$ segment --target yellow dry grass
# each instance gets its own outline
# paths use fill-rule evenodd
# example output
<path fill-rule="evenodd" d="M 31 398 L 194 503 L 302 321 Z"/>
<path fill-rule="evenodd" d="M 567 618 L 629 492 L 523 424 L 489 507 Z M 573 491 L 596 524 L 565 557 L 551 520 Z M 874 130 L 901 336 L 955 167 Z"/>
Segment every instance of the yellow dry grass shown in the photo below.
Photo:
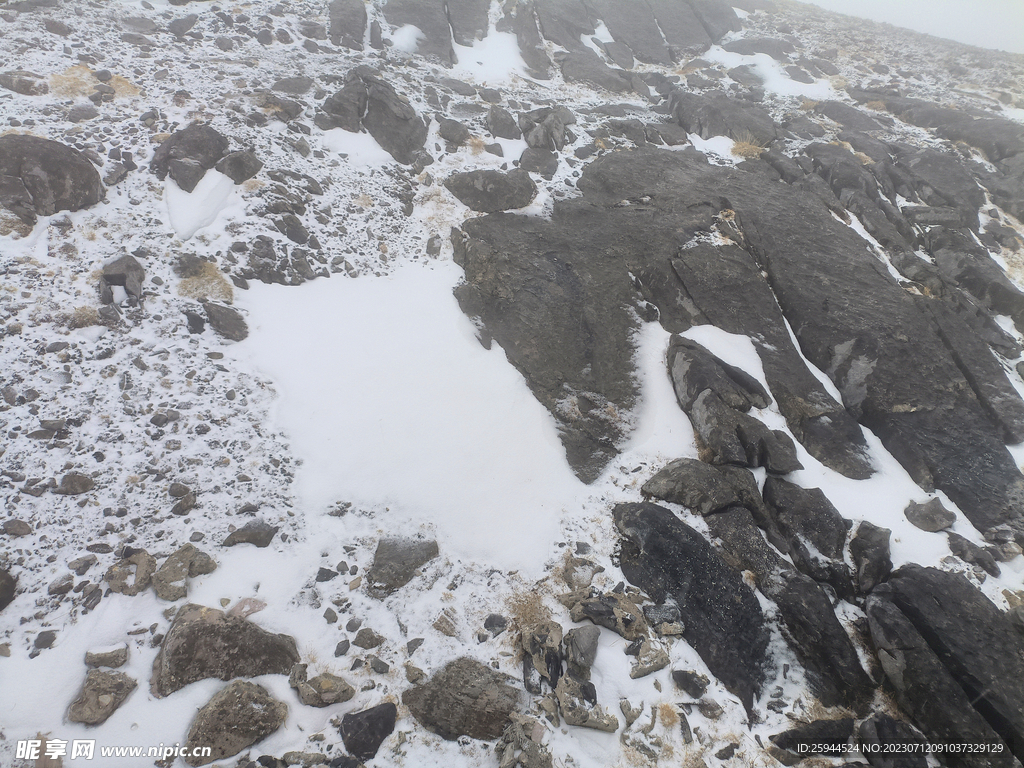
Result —
<path fill-rule="evenodd" d="M 867 108 L 876 111 L 887 111 L 887 108 L 884 102 L 880 100 L 874 100 L 866 103 L 865 106 Z"/>
<path fill-rule="evenodd" d="M 51 75 L 49 82 L 51 95 L 67 97 L 87 96 L 93 92 L 98 81 L 94 77 L 91 69 L 85 65 L 74 65 L 63 72 Z"/>
<path fill-rule="evenodd" d="M 532 589 L 523 589 L 515 591 L 506 603 L 512 622 L 520 632 L 528 631 L 538 626 L 543 622 L 551 620 L 552 616 L 551 611 L 545 606 L 539 591 Z"/>
<path fill-rule="evenodd" d="M 233 302 L 233 287 L 216 265 L 209 262 L 203 262 L 200 266 L 197 274 L 181 279 L 177 291 L 180 296 L 197 300 L 206 299 L 223 302 L 229 304 Z"/>
<path fill-rule="evenodd" d="M 766 149 L 764 143 L 758 140 L 748 131 L 741 131 L 735 138 L 731 151 L 734 155 L 748 159 L 754 159 L 759 157 Z"/>
<path fill-rule="evenodd" d="M 31 233 L 32 227 L 27 224 L 17 217 L 5 211 L 0 211 L 0 236 L 6 236 L 14 234 L 20 237 L 24 237 Z"/>
<path fill-rule="evenodd" d="M 69 329 L 83 328 L 100 324 L 100 319 L 97 309 L 91 306 L 80 306 L 74 308 L 71 313 L 65 315 L 64 319 L 65 323 Z"/>

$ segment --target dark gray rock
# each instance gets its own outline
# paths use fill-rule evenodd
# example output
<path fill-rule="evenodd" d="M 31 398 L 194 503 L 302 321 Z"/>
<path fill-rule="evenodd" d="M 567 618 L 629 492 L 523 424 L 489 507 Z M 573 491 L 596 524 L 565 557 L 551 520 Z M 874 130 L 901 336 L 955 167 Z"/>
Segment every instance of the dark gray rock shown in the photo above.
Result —
<path fill-rule="evenodd" d="M 399 27 L 410 24 L 416 26 L 425 37 L 420 40 L 416 53 L 429 57 L 435 57 L 443 64 L 449 66 L 455 62 L 455 55 L 452 46 L 452 32 L 444 0 L 390 0 L 383 8 L 386 21 L 393 27 Z"/>
<path fill-rule="evenodd" d="M 723 44 L 723 50 L 744 55 L 751 55 L 759 53 L 767 54 L 778 61 L 785 63 L 789 62 L 789 54 L 795 52 L 796 48 L 793 43 L 788 40 L 776 38 L 752 37 L 746 37 Z"/>
<path fill-rule="evenodd" d="M 115 285 L 123 287 L 130 298 L 139 303 L 143 297 L 143 290 L 142 285 L 145 278 L 145 270 L 135 257 L 130 254 L 126 254 L 103 265 L 99 286 L 101 301 L 108 304 L 113 301 L 112 292 L 110 287 Z"/>
<path fill-rule="evenodd" d="M 689 413 L 702 393 L 710 389 L 726 406 L 745 413 L 752 408 L 765 409 L 771 404 L 772 399 L 756 379 L 743 371 L 720 360 L 702 345 L 686 338 L 672 337 L 668 354 L 669 372 L 680 407 Z"/>
<path fill-rule="evenodd" d="M 704 517 L 732 506 L 742 506 L 767 518 L 756 480 L 750 472 L 742 468 L 712 465 L 695 459 L 683 458 L 671 462 L 643 485 L 640 490 L 644 495 L 683 505 Z"/>
<path fill-rule="evenodd" d="M 567 134 L 567 126 L 574 124 L 576 120 L 575 115 L 568 109 L 564 107 L 543 107 L 533 111 L 520 113 L 518 117 L 518 126 L 521 130 L 523 136 L 530 147 L 545 150 L 561 150 L 565 145 Z"/>
<path fill-rule="evenodd" d="M 729 32 L 741 30 L 742 25 L 731 5 L 725 0 L 686 0 L 704 27 L 713 42 L 717 42 Z"/>
<path fill-rule="evenodd" d="M 831 584 L 839 595 L 848 599 L 853 596 L 852 574 L 843 561 L 848 528 L 847 523 L 820 489 L 806 489 L 771 476 L 764 483 L 763 498 L 772 518 L 789 543 L 789 552 L 797 568 L 815 580 Z"/>
<path fill-rule="evenodd" d="M 445 5 L 454 40 L 458 45 L 471 46 L 476 40 L 482 40 L 488 33 L 488 22 L 489 0 L 446 0 Z"/>
<path fill-rule="evenodd" d="M 892 569 L 892 563 L 890 553 L 890 529 L 879 527 L 862 520 L 850 542 L 850 555 L 855 567 L 856 578 L 859 592 L 864 595 L 869 594 L 876 586 L 887 579 Z"/>
<path fill-rule="evenodd" d="M 883 127 L 868 114 L 856 107 L 837 101 L 821 101 L 814 107 L 814 111 L 825 116 L 842 125 L 849 130 L 856 131 L 868 131 L 879 130 Z"/>
<path fill-rule="evenodd" d="M 82 687 L 68 709 L 67 718 L 70 722 L 79 723 L 91 726 L 102 724 L 117 710 L 137 687 L 137 681 L 124 673 L 91 669 L 87 674 Z"/>
<path fill-rule="evenodd" d="M 193 13 L 171 20 L 167 25 L 167 31 L 177 37 L 182 37 L 193 28 L 198 19 L 198 15 Z"/>
<path fill-rule="evenodd" d="M 601 630 L 596 626 L 589 625 L 568 631 L 564 636 L 565 656 L 568 667 L 568 673 L 585 680 L 590 678 L 590 669 L 596 658 Z"/>
<path fill-rule="evenodd" d="M 689 670 L 673 670 L 672 677 L 674 684 L 689 695 L 692 699 L 699 699 L 704 696 L 710 681 L 705 675 Z"/>
<path fill-rule="evenodd" d="M 647 0 L 647 4 L 654 14 L 659 27 L 670 49 L 673 59 L 678 59 L 687 54 L 703 52 L 712 44 L 711 38 L 689 4 L 672 0 Z"/>
<path fill-rule="evenodd" d="M 424 564 L 437 557 L 439 553 L 437 541 L 395 537 L 385 537 L 378 542 L 373 563 L 366 573 L 367 587 L 369 594 L 381 600 L 407 584 Z"/>
<path fill-rule="evenodd" d="M 583 3 L 578 0 L 535 0 L 534 5 L 542 34 L 547 39 L 571 51 L 576 51 L 584 48 L 580 35 L 592 35 L 596 30 Z"/>
<path fill-rule="evenodd" d="M 603 62 L 596 52 L 588 48 L 580 50 L 565 55 L 560 65 L 563 76 L 567 81 L 584 83 L 588 85 L 615 93 L 625 93 L 632 90 L 632 80 L 628 74 L 622 70 L 613 69 Z"/>
<path fill-rule="evenodd" d="M 517 169 L 507 173 L 493 170 L 477 170 L 452 174 L 444 183 L 446 188 L 463 203 L 475 211 L 491 213 L 509 209 L 521 208 L 533 201 L 537 193 L 536 185 L 525 170 Z"/>
<path fill-rule="evenodd" d="M 559 161 L 557 153 L 549 150 L 528 147 L 522 154 L 519 161 L 519 167 L 523 170 L 537 173 L 546 178 L 550 179 L 556 171 L 558 167 Z"/>
<path fill-rule="evenodd" d="M 217 693 L 196 714 L 190 726 L 187 738 L 184 746 L 190 757 L 183 758 L 190 766 L 199 766 L 231 757 L 270 735 L 284 724 L 288 710 L 287 705 L 274 699 L 262 686 L 249 682 L 236 680 Z M 206 757 L 191 756 L 203 752 L 195 747 L 211 747 L 211 754 Z"/>
<path fill-rule="evenodd" d="M 388 84 L 380 79 L 364 79 L 368 86 L 366 111 L 362 118 L 362 125 L 386 151 L 399 162 L 405 164 L 413 164 L 416 154 L 424 145 L 428 130 L 426 124 L 409 103 Z"/>
<path fill-rule="evenodd" d="M 767 111 L 756 105 L 731 96 L 723 92 L 718 92 L 708 95 L 701 95 L 674 89 L 669 98 L 670 113 L 681 127 L 706 139 L 715 136 L 727 136 L 737 141 L 752 141 L 766 147 L 779 137 L 778 128 Z"/>
<path fill-rule="evenodd" d="M 33 530 L 30 524 L 25 521 L 18 519 L 8 519 L 3 522 L 2 529 L 5 534 L 13 538 L 30 535 Z"/>
<path fill-rule="evenodd" d="M 917 502 L 911 501 L 905 509 L 904 514 L 913 525 L 922 530 L 932 532 L 942 531 L 952 526 L 956 520 L 956 515 L 945 508 L 940 499 L 936 497 L 922 504 Z"/>
<path fill-rule="evenodd" d="M 652 11 L 646 3 L 624 3 L 613 0 L 583 0 L 592 18 L 602 20 L 617 43 L 626 45 L 640 61 L 650 64 L 668 65 L 672 63 L 672 56 Z"/>
<path fill-rule="evenodd" d="M 522 132 L 514 117 L 507 109 L 497 105 L 492 105 L 486 118 L 486 126 L 494 137 L 512 140 L 518 139 L 522 137 Z"/>
<path fill-rule="evenodd" d="M 817 720 L 769 737 L 771 742 L 779 749 L 798 755 L 800 759 L 808 755 L 825 755 L 832 756 L 836 751 L 840 752 L 848 745 L 852 745 L 855 721 L 851 718 L 841 718 L 832 720 Z M 813 749 L 814 745 L 822 745 L 817 749 Z"/>
<path fill-rule="evenodd" d="M 992 554 L 955 532 L 948 531 L 947 536 L 949 548 L 954 555 L 967 563 L 981 567 L 990 575 L 998 577 L 1001 571 Z"/>
<path fill-rule="evenodd" d="M 207 170 L 211 169 L 227 154 L 228 140 L 211 126 L 194 123 L 174 133 L 160 145 L 154 153 L 150 166 L 154 173 L 162 180 L 169 174 L 185 191 L 191 192 Z"/>
<path fill-rule="evenodd" d="M 680 521 L 668 509 L 649 503 L 616 505 L 613 510 L 615 523 L 622 537 L 620 561 L 623 574 L 659 604 L 670 598 L 679 606 L 685 628 L 683 636 L 702 658 L 712 673 L 738 698 L 749 712 L 764 680 L 769 636 L 757 598 L 736 572 L 726 565 L 701 535 Z"/>
<path fill-rule="evenodd" d="M 269 546 L 280 527 L 257 519 L 248 522 L 240 528 L 230 533 L 223 542 L 222 546 L 234 546 L 240 544 L 252 544 L 259 548 L 263 548 Z"/>
<path fill-rule="evenodd" d="M 368 761 L 374 757 L 385 739 L 394 731 L 397 715 L 397 706 L 393 703 L 387 702 L 365 710 L 346 714 L 342 719 L 340 730 L 343 741 L 348 752 L 360 761 Z"/>
<path fill-rule="evenodd" d="M 329 130 L 333 128 L 342 128 L 351 132 L 359 132 L 362 118 L 366 111 L 368 95 L 366 84 L 356 75 L 351 74 L 341 89 L 326 99 L 315 119 L 316 124 L 323 130 Z"/>
<path fill-rule="evenodd" d="M 89 492 L 95 488 L 95 481 L 90 477 L 80 473 L 71 472 L 62 476 L 60 483 L 52 492 L 63 495 L 78 495 Z"/>
<path fill-rule="evenodd" d="M 972 697 L 960 686 L 907 617 L 886 596 L 890 591 L 887 586 L 877 588 L 867 600 L 866 610 L 871 636 L 883 670 L 895 690 L 900 706 L 931 742 L 956 742 L 1002 746 L 1004 756 L 1009 748 L 982 715 L 972 707 Z M 995 758 L 982 754 L 946 755 L 949 765 L 968 768 L 993 768 L 1006 762 L 1004 758 Z"/>
<path fill-rule="evenodd" d="M 288 674 L 300 660 L 294 639 L 287 635 L 270 633 L 248 620 L 213 609 L 193 604 L 188 604 L 179 609 L 154 661 L 151 689 L 156 696 L 166 696 L 195 681 L 211 678 L 227 681 L 235 677 L 253 677 L 265 674 Z"/>
<path fill-rule="evenodd" d="M 226 155 L 215 165 L 215 169 L 231 178 L 237 185 L 254 177 L 264 165 L 251 151 L 236 151 Z"/>
<path fill-rule="evenodd" d="M 0 137 L 0 206 L 8 209 L 28 224 L 34 224 L 36 216 L 48 216 L 63 210 L 74 211 L 89 207 L 100 201 L 105 193 L 99 174 L 94 165 L 79 151 L 62 143 L 28 135 L 8 134 Z"/>
<path fill-rule="evenodd" d="M 49 94 L 49 86 L 45 77 L 25 70 L 12 70 L 0 73 L 0 87 L 23 95 L 32 96 Z"/>
<path fill-rule="evenodd" d="M 0 566 L 0 611 L 6 608 L 14 599 L 17 587 L 18 579 L 12 575 L 10 571 Z"/>
<path fill-rule="evenodd" d="M 203 306 L 210 324 L 216 332 L 225 338 L 234 341 L 243 341 L 248 335 L 248 326 L 240 312 L 230 307 L 210 302 L 204 302 Z"/>
<path fill-rule="evenodd" d="M 460 658 L 447 664 L 423 685 L 410 688 L 403 693 L 402 700 L 420 724 L 448 740 L 453 740 L 463 736 L 485 740 L 494 740 L 501 736 L 512 713 L 520 707 L 519 693 L 507 683 L 504 676 L 477 661 L 467 658 Z"/>
<path fill-rule="evenodd" d="M 923 735 L 906 722 L 896 719 L 885 713 L 876 713 L 859 724 L 857 732 L 859 745 L 866 748 L 862 750 L 869 763 L 876 768 L 926 768 L 928 763 L 925 751 L 926 742 Z M 895 752 L 892 745 L 908 745 L 904 749 Z"/>
<path fill-rule="evenodd" d="M 330 22 L 329 33 L 332 44 L 355 50 L 362 50 L 367 22 L 367 14 L 365 4 L 359 0 L 332 0 L 327 8 Z"/>
<path fill-rule="evenodd" d="M 439 130 L 439 136 L 453 147 L 459 147 L 466 143 L 469 139 L 471 134 L 468 128 L 462 123 L 456 120 L 451 119 L 438 116 Z"/>
<path fill-rule="evenodd" d="M 504 17 L 499 21 L 498 31 L 511 31 L 516 35 L 518 46 L 531 76 L 540 79 L 549 79 L 551 62 L 546 51 L 539 27 L 534 4 L 531 0 L 519 2 L 508 8 Z"/>
<path fill-rule="evenodd" d="M 671 263 L 673 271 L 682 283 L 686 297 L 703 317 L 726 332 L 751 336 L 761 360 L 767 382 L 790 430 L 812 456 L 831 468 L 849 477 L 864 479 L 873 473 L 861 428 L 808 369 L 793 342 L 783 314 L 769 286 L 750 254 L 737 246 L 699 246 L 680 250 Z M 688 323 L 685 317 L 667 317 L 663 311 L 662 324 L 672 323 L 671 331 Z M 667 297 L 657 302 L 660 307 L 672 300 Z M 799 169 L 794 172 L 798 178 L 803 174 Z"/>

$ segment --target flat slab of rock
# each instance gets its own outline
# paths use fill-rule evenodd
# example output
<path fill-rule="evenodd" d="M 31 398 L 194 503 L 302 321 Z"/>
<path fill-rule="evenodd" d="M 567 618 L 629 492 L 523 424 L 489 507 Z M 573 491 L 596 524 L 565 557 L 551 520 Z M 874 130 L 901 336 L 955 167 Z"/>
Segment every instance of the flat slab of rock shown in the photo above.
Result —
<path fill-rule="evenodd" d="M 273 698 L 262 686 L 246 681 L 234 681 L 216 694 L 196 715 L 191 724 L 185 746 L 191 756 L 196 747 L 211 747 L 211 754 L 206 757 L 186 757 L 185 762 L 192 766 L 199 766 L 234 756 L 274 732 L 284 724 L 288 710 L 287 705 Z"/>
<path fill-rule="evenodd" d="M 137 687 L 137 681 L 123 673 L 92 669 L 87 673 L 85 681 L 75 700 L 70 705 L 67 715 L 68 721 L 90 725 L 98 725 L 106 721 Z"/>
<path fill-rule="evenodd" d="M 206 301 L 203 306 L 212 327 L 220 336 L 233 341 L 243 341 L 248 335 L 248 327 L 244 318 L 238 310 L 222 305 Z"/>
<path fill-rule="evenodd" d="M 448 664 L 423 685 L 404 691 L 402 701 L 420 724 L 448 740 L 453 740 L 463 736 L 485 740 L 493 740 L 500 737 L 512 714 L 519 706 L 519 692 L 506 683 L 506 677 L 480 662 L 466 658 L 460 658 Z"/>
<path fill-rule="evenodd" d="M 956 520 L 956 515 L 945 508 L 940 499 L 934 498 L 927 502 L 921 503 L 911 501 L 903 512 L 907 518 L 914 526 L 924 531 L 935 532 L 944 530 L 952 526 Z"/>
<path fill-rule="evenodd" d="M 683 636 L 707 664 L 711 672 L 750 710 L 764 680 L 769 636 L 767 626 L 757 598 L 738 573 L 726 565 L 703 536 L 682 522 L 668 509 L 649 503 L 616 505 L 613 510 L 615 523 L 622 537 L 621 568 L 627 579 L 660 603 L 672 598 L 679 607 L 685 627 Z"/>
<path fill-rule="evenodd" d="M 195 681 L 212 678 L 228 681 L 235 677 L 253 677 L 265 674 L 288 674 L 299 659 L 295 640 L 288 635 L 271 633 L 243 618 L 229 615 L 219 610 L 188 603 L 178 611 L 154 661 L 151 688 L 156 696 L 166 696 Z"/>
<path fill-rule="evenodd" d="M 271 543 L 279 528 L 270 524 L 265 521 L 256 519 L 249 522 L 229 534 L 223 542 L 223 546 L 233 546 L 246 543 L 254 545 L 259 548 L 265 548 Z"/>
<path fill-rule="evenodd" d="M 409 582 L 423 565 L 439 555 L 437 541 L 394 537 L 384 537 L 378 543 L 373 563 L 366 573 L 369 594 L 380 599 L 396 591 Z"/>

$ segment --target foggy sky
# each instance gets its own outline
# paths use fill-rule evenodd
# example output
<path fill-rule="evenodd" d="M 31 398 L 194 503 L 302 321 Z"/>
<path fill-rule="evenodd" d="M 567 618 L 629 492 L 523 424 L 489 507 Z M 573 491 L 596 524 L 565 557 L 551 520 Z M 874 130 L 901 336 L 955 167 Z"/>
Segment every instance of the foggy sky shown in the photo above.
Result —
<path fill-rule="evenodd" d="M 1024 0 L 803 0 L 830 10 L 889 23 L 921 32 L 982 47 L 1024 53 Z"/>

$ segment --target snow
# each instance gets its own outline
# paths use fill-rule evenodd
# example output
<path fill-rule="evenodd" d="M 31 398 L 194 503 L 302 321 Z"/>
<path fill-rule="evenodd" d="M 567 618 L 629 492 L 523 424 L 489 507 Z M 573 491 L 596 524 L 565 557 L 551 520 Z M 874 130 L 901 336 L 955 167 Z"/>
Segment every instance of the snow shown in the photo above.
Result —
<path fill-rule="evenodd" d="M 191 239 L 199 230 L 214 224 L 222 212 L 238 199 L 234 194 L 236 184 L 227 176 L 213 169 L 207 171 L 191 193 L 185 192 L 169 177 L 165 180 L 164 195 L 167 205 L 169 222 L 181 240 L 186 241 Z"/>
<path fill-rule="evenodd" d="M 239 304 L 250 312 L 251 337 L 236 349 L 276 383 L 281 395 L 275 414 L 303 465 L 298 474 L 299 495 L 306 509 L 322 509 L 337 501 L 387 508 L 387 518 L 397 528 L 435 527 L 445 551 L 461 558 L 539 574 L 556 534 L 560 512 L 584 487 L 570 470 L 552 420 L 496 345 L 485 351 L 451 293 L 462 271 L 452 263 L 431 265 L 405 264 L 387 277 L 314 281 L 298 288 L 255 286 Z"/>
<path fill-rule="evenodd" d="M 732 150 L 735 143 L 732 139 L 726 136 L 713 136 L 707 139 L 703 139 L 697 134 L 690 133 L 687 138 L 694 147 L 716 162 L 721 165 L 738 163 L 740 158 L 733 154 Z M 688 145 L 678 145 L 669 148 L 679 150 L 685 149 Z"/>
<path fill-rule="evenodd" d="M 799 96 L 817 100 L 830 100 L 841 97 L 827 80 L 818 79 L 811 83 L 802 83 L 792 79 L 779 63 L 766 54 L 762 53 L 747 55 L 726 51 L 719 45 L 715 45 L 703 54 L 701 58 L 731 68 L 743 65 L 750 65 L 763 80 L 765 90 L 780 96 L 795 97 Z"/>
<path fill-rule="evenodd" d="M 332 152 L 346 156 L 344 160 L 352 166 L 363 167 L 377 167 L 394 162 L 394 158 L 368 133 L 352 132 L 339 128 L 334 128 L 324 133 L 322 140 L 324 148 Z"/>
<path fill-rule="evenodd" d="M 398 28 L 391 33 L 390 39 L 394 49 L 412 55 L 417 51 L 420 41 L 426 39 L 426 35 L 417 27 L 411 24 L 407 24 Z"/>
<path fill-rule="evenodd" d="M 458 62 L 450 69 L 453 77 L 491 87 L 507 85 L 519 77 L 526 77 L 527 67 L 519 49 L 514 33 L 495 31 L 493 23 L 489 32 L 484 39 L 474 41 L 472 46 L 463 46 L 453 42 L 453 46 Z"/>

